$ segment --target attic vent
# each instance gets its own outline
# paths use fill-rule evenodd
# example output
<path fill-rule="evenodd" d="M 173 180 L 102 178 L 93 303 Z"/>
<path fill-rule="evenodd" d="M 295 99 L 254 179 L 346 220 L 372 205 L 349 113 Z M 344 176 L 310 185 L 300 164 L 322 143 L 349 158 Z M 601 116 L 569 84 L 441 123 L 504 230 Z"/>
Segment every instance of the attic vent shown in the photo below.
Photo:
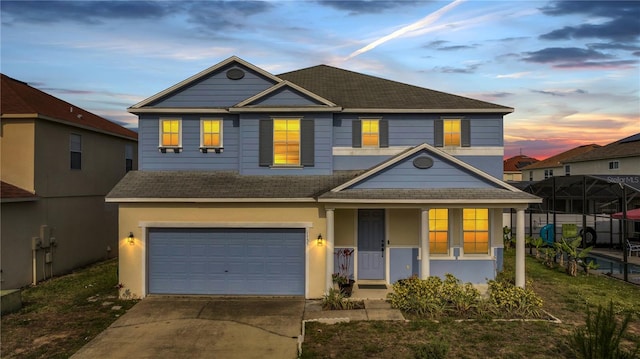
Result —
<path fill-rule="evenodd" d="M 226 73 L 227 78 L 231 79 L 232 80 L 239 80 L 243 78 L 245 74 L 244 71 L 241 70 L 237 68 L 235 68 L 228 70 Z"/>
<path fill-rule="evenodd" d="M 429 157 L 423 156 L 414 159 L 413 162 L 414 167 L 418 168 L 419 169 L 427 169 L 433 166 L 433 159 Z"/>

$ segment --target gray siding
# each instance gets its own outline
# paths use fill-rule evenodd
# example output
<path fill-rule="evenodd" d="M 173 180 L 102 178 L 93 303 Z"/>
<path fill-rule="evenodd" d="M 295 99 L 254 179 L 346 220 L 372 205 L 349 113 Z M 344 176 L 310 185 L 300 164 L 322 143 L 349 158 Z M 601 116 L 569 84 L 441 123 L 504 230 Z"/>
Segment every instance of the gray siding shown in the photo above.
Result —
<path fill-rule="evenodd" d="M 418 188 L 422 189 L 429 188 L 490 188 L 496 186 L 478 177 L 473 176 L 465 170 L 457 167 L 434 155 L 422 151 L 419 153 L 410 157 L 399 163 L 376 174 L 353 186 L 353 188 L 365 189 L 402 188 Z M 432 167 L 427 169 L 419 169 L 413 166 L 413 159 L 419 156 L 427 156 L 433 159 L 434 163 Z"/>
<path fill-rule="evenodd" d="M 252 105 L 271 106 L 305 106 L 322 105 L 314 100 L 300 93 L 289 88 L 281 88 L 276 91 L 263 98 L 262 98 L 250 104 Z"/>
<path fill-rule="evenodd" d="M 237 116 L 228 115 L 223 117 L 223 153 L 217 154 L 211 151 L 205 154 L 200 152 L 200 119 L 204 117 L 211 118 L 221 118 L 217 115 L 208 116 L 204 115 L 159 116 L 143 115 L 139 121 L 139 170 L 238 170 L 239 138 L 239 126 Z M 178 153 L 169 150 L 165 153 L 161 153 L 158 149 L 159 143 L 159 117 L 173 117 L 182 119 L 182 152 Z"/>
<path fill-rule="evenodd" d="M 246 175 L 326 175 L 331 174 L 333 170 L 332 155 L 332 145 L 331 141 L 332 119 L 331 114 L 319 113 L 321 114 L 308 114 L 300 115 L 301 118 L 307 120 L 314 120 L 315 134 L 315 161 L 313 167 L 297 168 L 272 168 L 259 166 L 259 120 L 277 117 L 277 114 L 270 115 L 256 114 L 243 114 L 240 118 L 240 139 L 241 143 L 240 154 L 240 173 Z M 281 116 L 290 117 L 297 115 L 288 113 Z"/>
<path fill-rule="evenodd" d="M 273 81 L 243 67 L 236 65 L 215 72 L 212 76 L 203 79 L 195 83 L 153 103 L 151 107 L 202 107 L 206 108 L 217 107 L 230 107 L 244 100 L 265 90 L 273 85 Z M 226 71 L 231 68 L 238 68 L 245 71 L 245 76 L 239 80 L 231 80 L 227 78 Z"/>

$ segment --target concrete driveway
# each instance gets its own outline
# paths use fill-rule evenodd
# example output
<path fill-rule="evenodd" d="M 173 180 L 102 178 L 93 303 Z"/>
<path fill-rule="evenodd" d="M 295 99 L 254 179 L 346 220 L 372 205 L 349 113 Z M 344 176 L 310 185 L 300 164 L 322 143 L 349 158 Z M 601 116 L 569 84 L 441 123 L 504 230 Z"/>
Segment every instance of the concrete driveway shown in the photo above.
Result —
<path fill-rule="evenodd" d="M 109 327 L 71 357 L 75 359 L 118 358 L 297 358 L 297 339 L 301 332 L 301 325 L 305 304 L 304 298 L 229 298 L 207 297 L 148 297 L 137 304 Z"/>

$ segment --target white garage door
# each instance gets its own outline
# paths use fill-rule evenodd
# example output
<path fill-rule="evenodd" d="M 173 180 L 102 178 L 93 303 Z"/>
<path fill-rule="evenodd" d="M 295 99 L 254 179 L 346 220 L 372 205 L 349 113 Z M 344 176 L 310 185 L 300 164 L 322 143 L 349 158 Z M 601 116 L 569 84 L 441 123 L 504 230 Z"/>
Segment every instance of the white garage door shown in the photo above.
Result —
<path fill-rule="evenodd" d="M 152 228 L 148 234 L 148 289 L 150 294 L 219 294 L 242 295 L 304 295 L 305 265 L 305 229 L 241 228 L 200 228 L 196 229 L 174 228 Z"/>

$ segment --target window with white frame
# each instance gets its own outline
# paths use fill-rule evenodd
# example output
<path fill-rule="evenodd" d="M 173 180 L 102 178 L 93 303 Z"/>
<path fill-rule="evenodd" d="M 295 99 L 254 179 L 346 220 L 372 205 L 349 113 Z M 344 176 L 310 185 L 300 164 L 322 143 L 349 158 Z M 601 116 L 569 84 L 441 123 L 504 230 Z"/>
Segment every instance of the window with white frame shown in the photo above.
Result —
<path fill-rule="evenodd" d="M 444 146 L 461 146 L 461 119 L 444 119 L 443 122 Z"/>
<path fill-rule="evenodd" d="M 619 161 L 610 161 L 609 164 L 609 169 L 611 170 L 615 170 L 619 169 Z"/>
<path fill-rule="evenodd" d="M 300 165 L 300 119 L 273 119 L 273 164 L 277 166 Z"/>
<path fill-rule="evenodd" d="M 489 212 L 487 208 L 465 208 L 463 211 L 463 246 L 465 254 L 488 254 L 489 250 Z"/>
<path fill-rule="evenodd" d="M 544 170 L 544 178 L 547 179 L 553 177 L 553 169 L 548 169 Z"/>
<path fill-rule="evenodd" d="M 429 238 L 430 254 L 447 254 L 449 247 L 448 235 L 449 231 L 449 222 L 448 209 L 444 208 L 445 209 L 429 209 Z"/>
<path fill-rule="evenodd" d="M 182 123 L 181 119 L 177 118 L 164 118 L 160 120 L 160 140 L 159 147 L 164 148 L 181 148 Z"/>
<path fill-rule="evenodd" d="M 79 170 L 82 168 L 82 139 L 81 135 L 77 134 L 70 134 L 70 169 Z"/>
<path fill-rule="evenodd" d="M 565 165 L 565 175 L 568 176 L 570 175 L 571 171 L 571 166 L 569 165 Z"/>
<path fill-rule="evenodd" d="M 223 148 L 223 123 L 221 119 L 215 119 L 205 118 L 201 120 L 201 148 Z"/>
<path fill-rule="evenodd" d="M 375 119 L 361 119 L 362 132 L 361 130 L 362 138 L 362 147 L 379 147 L 379 120 Z"/>

